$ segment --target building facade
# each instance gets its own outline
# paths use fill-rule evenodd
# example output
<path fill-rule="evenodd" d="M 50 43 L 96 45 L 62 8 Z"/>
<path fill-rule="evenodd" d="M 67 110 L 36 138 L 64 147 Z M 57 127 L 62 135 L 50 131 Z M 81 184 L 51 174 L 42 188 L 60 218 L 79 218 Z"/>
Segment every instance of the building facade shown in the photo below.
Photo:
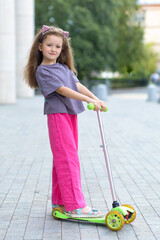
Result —
<path fill-rule="evenodd" d="M 153 43 L 153 48 L 155 51 L 159 56 L 157 64 L 157 70 L 160 71 L 160 0 L 139 0 L 138 4 L 140 5 L 140 19 L 144 28 L 144 41 L 147 43 Z"/>
<path fill-rule="evenodd" d="M 34 96 L 34 91 L 29 88 L 25 83 L 23 77 L 24 66 L 25 66 L 34 35 L 34 0 L 0 0 L 0 44 L 0 81 L 0 104 L 11 104 L 16 102 L 17 97 L 30 97 Z"/>

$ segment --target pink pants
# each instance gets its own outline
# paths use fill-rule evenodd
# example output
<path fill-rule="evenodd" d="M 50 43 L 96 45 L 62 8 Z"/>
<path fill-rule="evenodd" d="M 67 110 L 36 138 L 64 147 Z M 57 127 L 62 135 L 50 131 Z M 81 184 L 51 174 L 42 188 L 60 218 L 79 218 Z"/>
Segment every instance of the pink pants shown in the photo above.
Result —
<path fill-rule="evenodd" d="M 65 206 L 66 211 L 70 211 L 79 208 L 85 207 L 86 203 L 82 192 L 81 183 L 80 166 L 78 154 L 78 134 L 77 119 L 77 115 L 72 115 L 65 113 L 57 113 L 53 114 L 47 114 L 48 120 L 48 128 L 49 132 L 50 144 L 53 156 L 53 160 L 52 183 L 52 204 L 63 205 Z"/>

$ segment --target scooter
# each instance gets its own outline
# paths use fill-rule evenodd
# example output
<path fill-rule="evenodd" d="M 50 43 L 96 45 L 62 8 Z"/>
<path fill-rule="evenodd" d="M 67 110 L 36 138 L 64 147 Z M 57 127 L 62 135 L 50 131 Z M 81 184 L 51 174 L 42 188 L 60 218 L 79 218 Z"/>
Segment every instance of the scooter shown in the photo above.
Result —
<path fill-rule="evenodd" d="M 130 205 L 126 204 L 122 205 L 121 206 L 117 199 L 112 173 L 111 169 L 109 156 L 108 154 L 107 147 L 104 135 L 103 124 L 102 125 L 101 115 L 100 111 L 97 111 L 97 115 L 99 126 L 102 143 L 102 146 L 104 154 L 105 161 L 107 169 L 109 184 L 110 186 L 113 203 L 112 204 L 112 208 L 105 217 L 89 218 L 77 218 L 79 217 L 73 218 L 68 214 L 57 207 L 53 209 L 52 214 L 55 219 L 68 219 L 84 221 L 107 225 L 107 227 L 113 231 L 117 231 L 121 229 L 125 225 L 123 224 L 128 224 L 134 221 L 136 217 L 136 212 L 134 208 Z M 90 102 L 87 106 L 89 110 L 94 110 L 95 106 L 91 103 Z M 104 111 L 104 112 L 109 111 L 107 107 Z"/>

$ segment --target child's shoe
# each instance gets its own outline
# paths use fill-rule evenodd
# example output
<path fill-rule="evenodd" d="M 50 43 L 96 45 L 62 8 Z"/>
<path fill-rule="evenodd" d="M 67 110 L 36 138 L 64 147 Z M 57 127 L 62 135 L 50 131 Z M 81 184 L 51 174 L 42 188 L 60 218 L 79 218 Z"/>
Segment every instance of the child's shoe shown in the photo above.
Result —
<path fill-rule="evenodd" d="M 63 212 L 66 212 L 65 207 L 62 205 L 58 205 L 52 204 L 52 210 L 54 210 L 54 208 L 58 207 L 56 208 L 60 208 Z"/>
<path fill-rule="evenodd" d="M 100 213 L 98 210 L 92 209 L 87 213 L 82 213 L 83 208 L 81 208 L 71 211 L 67 212 L 67 214 L 68 214 L 73 218 L 103 218 L 104 216 L 104 214 Z"/>

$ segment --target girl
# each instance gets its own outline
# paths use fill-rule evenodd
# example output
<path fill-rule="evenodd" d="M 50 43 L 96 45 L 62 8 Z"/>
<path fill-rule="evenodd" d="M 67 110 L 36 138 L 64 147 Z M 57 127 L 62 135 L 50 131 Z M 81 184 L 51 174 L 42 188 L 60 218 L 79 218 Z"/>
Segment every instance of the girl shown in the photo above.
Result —
<path fill-rule="evenodd" d="M 104 102 L 101 101 L 84 86 L 79 81 L 76 76 L 76 71 L 74 67 L 74 62 L 71 47 L 68 38 L 70 34 L 57 27 L 49 27 L 43 24 L 43 26 L 36 36 L 31 49 L 29 59 L 25 69 L 25 79 L 31 88 L 40 88 L 45 98 L 44 109 L 44 114 L 47 114 L 50 144 L 53 156 L 52 185 L 52 208 L 59 207 L 64 211 L 66 211 L 73 217 L 101 217 L 105 216 L 97 210 L 95 210 L 87 206 L 83 195 L 81 186 L 80 167 L 78 153 L 78 142 L 77 119 L 77 114 L 84 111 L 83 101 L 87 103 L 93 103 L 95 106 L 95 111 L 101 110 L 105 110 L 106 106 Z"/>

